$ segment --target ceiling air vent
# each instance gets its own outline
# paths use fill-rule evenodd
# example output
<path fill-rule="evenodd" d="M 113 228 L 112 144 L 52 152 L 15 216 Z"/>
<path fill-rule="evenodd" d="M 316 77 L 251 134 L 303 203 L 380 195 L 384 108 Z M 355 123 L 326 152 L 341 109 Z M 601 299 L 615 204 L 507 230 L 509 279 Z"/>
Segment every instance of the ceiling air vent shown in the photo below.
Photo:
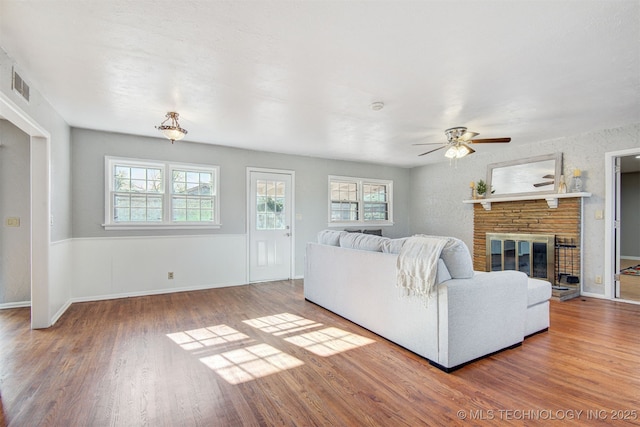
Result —
<path fill-rule="evenodd" d="M 12 82 L 12 89 L 16 92 L 21 95 L 23 99 L 29 102 L 30 94 L 30 89 L 28 85 L 16 71 L 17 70 L 13 69 Z"/>

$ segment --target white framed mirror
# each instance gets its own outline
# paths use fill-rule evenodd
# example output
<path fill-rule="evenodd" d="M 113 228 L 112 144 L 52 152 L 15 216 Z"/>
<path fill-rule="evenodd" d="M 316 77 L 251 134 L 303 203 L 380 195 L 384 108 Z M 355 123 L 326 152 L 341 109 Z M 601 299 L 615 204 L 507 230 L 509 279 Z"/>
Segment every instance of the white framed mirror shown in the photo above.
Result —
<path fill-rule="evenodd" d="M 488 164 L 487 177 L 488 197 L 499 197 L 532 194 L 530 193 L 546 194 L 557 193 L 562 173 L 562 153 L 557 153 L 521 159 L 513 161 Z"/>

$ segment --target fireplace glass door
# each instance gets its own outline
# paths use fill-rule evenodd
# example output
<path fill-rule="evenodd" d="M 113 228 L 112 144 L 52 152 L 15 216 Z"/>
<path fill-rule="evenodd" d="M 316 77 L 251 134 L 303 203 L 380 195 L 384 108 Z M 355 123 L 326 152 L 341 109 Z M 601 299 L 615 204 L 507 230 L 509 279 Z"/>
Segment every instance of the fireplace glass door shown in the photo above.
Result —
<path fill-rule="evenodd" d="M 554 258 L 555 236 L 542 234 L 495 233 L 487 233 L 486 237 L 487 243 L 487 270 L 492 271 L 515 270 L 523 272 L 530 277 L 546 279 L 554 284 Z"/>

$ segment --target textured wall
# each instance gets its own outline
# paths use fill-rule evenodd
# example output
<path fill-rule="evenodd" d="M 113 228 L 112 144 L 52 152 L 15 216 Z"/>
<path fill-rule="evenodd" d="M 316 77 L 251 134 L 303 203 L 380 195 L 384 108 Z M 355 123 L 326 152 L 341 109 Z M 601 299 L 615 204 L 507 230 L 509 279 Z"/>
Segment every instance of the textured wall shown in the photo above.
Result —
<path fill-rule="evenodd" d="M 592 197 L 584 200 L 584 273 L 583 282 L 584 290 L 591 293 L 604 295 L 604 285 L 595 284 L 595 276 L 604 274 L 604 236 L 605 230 L 604 221 L 595 219 L 596 210 L 605 210 L 605 153 L 640 147 L 640 123 L 620 128 L 596 131 L 574 136 L 546 141 L 520 147 L 513 145 L 490 155 L 484 154 L 479 150 L 476 154 L 458 161 L 457 166 L 450 166 L 448 161 L 412 169 L 411 173 L 412 193 L 410 212 L 410 233 L 426 233 L 440 235 L 451 235 L 461 238 L 471 249 L 473 245 L 473 206 L 461 203 L 463 199 L 470 199 L 469 182 L 485 178 L 488 164 L 559 152 L 563 152 L 565 176 L 576 168 L 581 169 L 583 174 L 584 190 L 592 193 Z"/>

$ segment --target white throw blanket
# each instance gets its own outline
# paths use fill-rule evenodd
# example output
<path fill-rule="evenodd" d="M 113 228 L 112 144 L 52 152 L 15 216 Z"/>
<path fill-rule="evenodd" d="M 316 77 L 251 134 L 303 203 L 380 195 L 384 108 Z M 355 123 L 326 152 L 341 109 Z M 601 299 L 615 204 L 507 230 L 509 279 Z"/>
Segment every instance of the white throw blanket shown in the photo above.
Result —
<path fill-rule="evenodd" d="M 409 238 L 403 245 L 397 260 L 397 286 L 404 290 L 404 295 L 414 295 L 428 298 L 436 283 L 437 269 L 438 260 L 443 248 L 448 242 L 448 238 L 422 235 L 416 235 Z"/>

